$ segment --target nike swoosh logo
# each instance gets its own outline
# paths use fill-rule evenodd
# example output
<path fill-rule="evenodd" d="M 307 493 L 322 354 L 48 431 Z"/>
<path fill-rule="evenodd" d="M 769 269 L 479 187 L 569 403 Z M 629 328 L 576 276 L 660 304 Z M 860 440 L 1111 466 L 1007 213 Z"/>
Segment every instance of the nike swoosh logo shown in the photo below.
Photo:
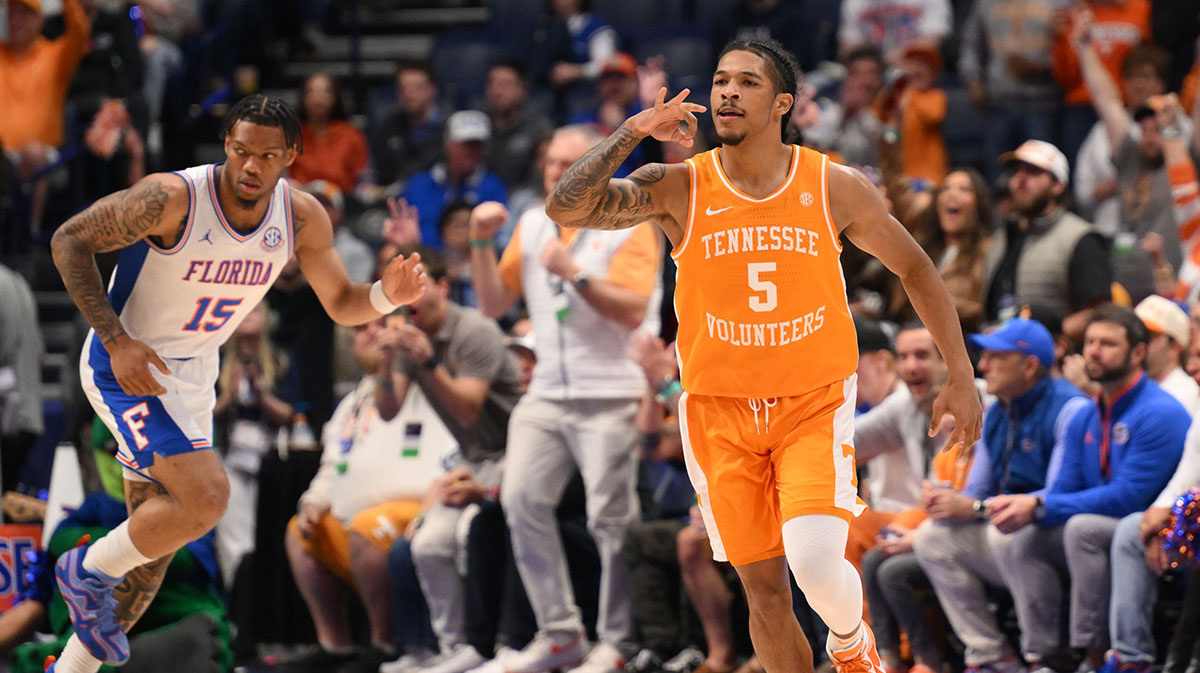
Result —
<path fill-rule="evenodd" d="M 733 208 L 733 206 L 730 206 L 714 210 L 710 205 L 706 209 L 706 215 L 711 216 L 715 215 Z"/>

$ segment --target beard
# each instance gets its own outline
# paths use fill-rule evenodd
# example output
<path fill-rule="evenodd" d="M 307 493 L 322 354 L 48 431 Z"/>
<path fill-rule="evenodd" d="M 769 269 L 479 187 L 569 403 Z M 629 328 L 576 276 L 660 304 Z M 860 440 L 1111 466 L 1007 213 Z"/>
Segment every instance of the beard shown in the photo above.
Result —
<path fill-rule="evenodd" d="M 1043 214 L 1051 201 L 1051 195 L 1047 192 L 1043 192 L 1032 198 L 1028 203 L 1024 204 L 1014 200 L 1014 209 L 1019 215 L 1029 218 L 1034 218 Z"/>
<path fill-rule="evenodd" d="M 718 138 L 723 145 L 732 146 L 738 146 L 747 136 L 746 132 L 722 134 L 718 132 Z"/>
<path fill-rule="evenodd" d="M 1089 379 L 1101 384 L 1117 382 L 1127 377 L 1131 370 L 1131 354 L 1129 352 L 1121 363 L 1113 367 L 1106 367 L 1098 363 L 1088 363 L 1085 368 L 1086 373 Z"/>

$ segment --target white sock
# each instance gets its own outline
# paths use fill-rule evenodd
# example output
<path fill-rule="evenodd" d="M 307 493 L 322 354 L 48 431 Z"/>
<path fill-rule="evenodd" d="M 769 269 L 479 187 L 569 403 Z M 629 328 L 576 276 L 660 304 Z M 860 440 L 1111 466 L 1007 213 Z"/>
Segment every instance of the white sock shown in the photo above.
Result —
<path fill-rule="evenodd" d="M 90 546 L 82 564 L 85 569 L 98 572 L 113 578 L 120 578 L 135 568 L 149 563 L 154 560 L 140 553 L 129 536 L 129 523 L 127 519 L 106 535 Z"/>
<path fill-rule="evenodd" d="M 828 635 L 827 643 L 828 649 L 836 652 L 850 650 L 857 646 L 861 640 L 863 631 L 861 620 L 849 638 L 845 639 L 835 634 L 831 629 Z"/>
<path fill-rule="evenodd" d="M 58 658 L 55 665 L 55 673 L 95 673 L 100 669 L 102 662 L 91 655 L 73 633 L 62 653 Z"/>

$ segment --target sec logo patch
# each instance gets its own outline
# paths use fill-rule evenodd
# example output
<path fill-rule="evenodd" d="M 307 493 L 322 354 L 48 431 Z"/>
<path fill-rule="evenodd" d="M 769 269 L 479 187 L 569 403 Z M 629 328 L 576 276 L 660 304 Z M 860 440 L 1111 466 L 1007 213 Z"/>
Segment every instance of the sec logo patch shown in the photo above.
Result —
<path fill-rule="evenodd" d="M 272 252 L 279 249 L 283 242 L 283 235 L 281 230 L 277 226 L 272 226 L 265 231 L 260 242 L 262 248 L 268 252 Z"/>

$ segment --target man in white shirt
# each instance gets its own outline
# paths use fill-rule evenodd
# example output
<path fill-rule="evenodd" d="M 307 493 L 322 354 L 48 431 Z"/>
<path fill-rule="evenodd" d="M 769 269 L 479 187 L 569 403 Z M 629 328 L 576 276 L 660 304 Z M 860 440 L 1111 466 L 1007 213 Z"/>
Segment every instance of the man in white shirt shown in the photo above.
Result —
<path fill-rule="evenodd" d="M 1178 304 L 1160 295 L 1151 295 L 1136 305 L 1135 312 L 1152 335 L 1147 349 L 1145 365 L 1146 371 L 1163 389 L 1177 399 L 1193 418 L 1200 412 L 1200 385 L 1180 367 L 1182 353 L 1187 350 L 1191 340 L 1190 326 L 1188 316 Z"/>

